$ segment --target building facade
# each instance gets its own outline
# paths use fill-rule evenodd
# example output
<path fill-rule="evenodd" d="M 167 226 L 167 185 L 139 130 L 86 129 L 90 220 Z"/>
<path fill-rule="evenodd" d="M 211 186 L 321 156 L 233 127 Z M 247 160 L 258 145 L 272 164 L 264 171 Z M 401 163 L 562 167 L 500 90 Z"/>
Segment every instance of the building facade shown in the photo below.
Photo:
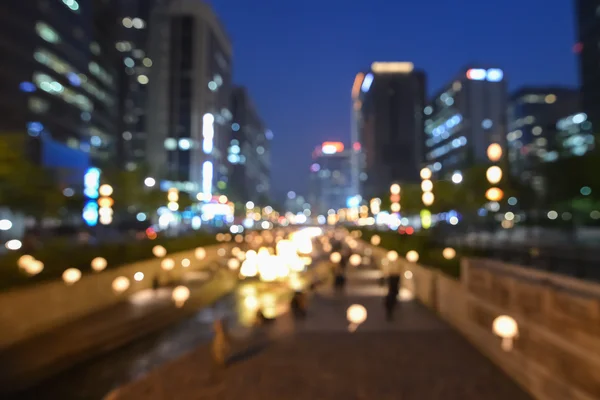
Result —
<path fill-rule="evenodd" d="M 153 61 L 149 56 L 149 48 L 150 20 L 153 7 L 164 1 L 160 0 L 119 0 L 117 24 L 117 41 L 114 45 L 119 53 L 119 63 L 118 68 L 121 80 L 120 91 L 120 116 L 119 127 L 120 137 L 118 150 L 120 166 L 128 170 L 133 170 L 146 163 L 146 115 L 148 88 L 148 83 L 151 78 Z"/>
<path fill-rule="evenodd" d="M 492 143 L 499 143 L 504 147 L 505 141 L 507 93 L 503 70 L 496 68 L 485 68 L 478 66 L 463 69 L 457 77 L 447 84 L 436 94 L 425 108 L 424 147 L 424 162 L 439 178 L 447 178 L 457 172 L 479 163 L 487 163 L 486 149 Z"/>
<path fill-rule="evenodd" d="M 360 193 L 363 198 L 377 197 L 388 190 L 391 182 L 417 182 L 422 152 L 423 110 L 425 103 L 425 73 L 414 69 L 413 63 L 403 62 L 375 62 L 368 72 L 359 74 L 355 80 L 352 92 L 353 108 L 352 135 L 352 147 L 356 153 L 351 156 L 353 164 L 352 171 L 352 185 L 360 185 Z"/>
<path fill-rule="evenodd" d="M 594 127 L 600 126 L 600 70 L 598 66 L 600 65 L 600 48 L 598 44 L 600 41 L 600 5 L 597 1 L 585 0 L 576 0 L 576 14 L 578 30 L 577 34 L 578 40 L 575 46 L 575 50 L 579 55 L 582 110 L 587 115 L 589 120 Z"/>
<path fill-rule="evenodd" d="M 113 163 L 116 156 L 118 124 L 118 74 L 115 67 L 117 59 L 113 35 L 116 18 L 114 2 L 95 0 L 91 1 L 53 2 L 47 1 L 25 2 L 1 2 L 0 7 L 0 48 L 4 56 L 0 74 L 0 85 L 3 95 L 0 99 L 0 112 L 4 116 L 0 122 L 0 134 L 15 134 L 26 138 L 28 152 L 33 160 L 46 167 L 55 169 L 65 186 L 83 187 L 83 173 L 92 165 L 101 167 Z"/>
<path fill-rule="evenodd" d="M 273 133 L 267 129 L 259 116 L 255 106 L 245 87 L 236 87 L 232 90 L 231 101 L 231 109 L 233 116 L 231 127 L 231 139 L 227 151 L 227 159 L 230 164 L 231 173 L 226 186 L 228 188 L 226 192 L 231 199 L 237 202 L 251 201 L 259 206 L 267 206 L 270 198 L 270 142 L 273 138 Z"/>
<path fill-rule="evenodd" d="M 230 42 L 222 26 L 210 6 L 203 2 L 191 0 L 173 0 L 156 6 L 150 21 L 150 52 L 149 57 L 152 61 L 152 76 L 148 83 L 148 112 L 146 126 L 146 158 L 151 174 L 159 179 L 163 190 L 173 187 L 208 199 L 219 192 L 228 175 L 227 156 L 233 115 L 230 110 L 231 68 L 232 51 Z"/>
<path fill-rule="evenodd" d="M 352 183 L 352 150 L 345 149 L 343 143 L 339 142 L 325 142 L 321 146 L 317 147 L 313 153 L 313 162 L 310 167 L 309 190 L 310 191 L 308 200 L 315 215 L 327 215 L 329 210 L 337 210 L 348 207 L 348 201 L 356 195 Z"/>
<path fill-rule="evenodd" d="M 525 182 L 530 180 L 537 165 L 542 162 L 556 160 L 561 153 L 562 141 L 559 134 L 558 121 L 571 115 L 577 114 L 579 109 L 579 90 L 560 87 L 524 87 L 513 93 L 509 99 L 507 114 L 507 151 L 511 175 Z"/>

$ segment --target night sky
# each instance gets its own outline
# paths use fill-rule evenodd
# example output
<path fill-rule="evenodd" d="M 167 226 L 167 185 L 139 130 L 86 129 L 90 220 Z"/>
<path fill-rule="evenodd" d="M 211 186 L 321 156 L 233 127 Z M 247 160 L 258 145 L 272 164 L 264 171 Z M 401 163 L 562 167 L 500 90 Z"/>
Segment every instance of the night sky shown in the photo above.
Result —
<path fill-rule="evenodd" d="M 373 61 L 410 61 L 428 73 L 428 91 L 430 95 L 455 76 L 466 63 L 494 63 L 503 68 L 511 90 L 523 85 L 557 84 L 575 86 L 578 80 L 577 62 L 571 48 L 575 42 L 575 22 L 573 0 L 432 0 L 428 1 L 390 0 L 255 0 L 210 0 L 234 43 L 234 82 L 248 87 L 261 116 L 274 133 L 272 152 L 272 195 L 280 200 L 289 189 L 305 194 L 311 153 L 315 146 L 326 140 L 350 141 L 350 91 L 355 74 Z"/>

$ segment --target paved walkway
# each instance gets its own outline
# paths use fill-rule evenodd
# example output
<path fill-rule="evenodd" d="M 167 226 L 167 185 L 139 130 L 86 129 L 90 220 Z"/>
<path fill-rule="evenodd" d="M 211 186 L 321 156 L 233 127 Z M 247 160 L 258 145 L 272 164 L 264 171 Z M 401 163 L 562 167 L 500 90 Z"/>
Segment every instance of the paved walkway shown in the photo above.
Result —
<path fill-rule="evenodd" d="M 309 315 L 305 321 L 297 323 L 287 316 L 279 319 L 268 333 L 278 339 L 269 341 L 266 347 L 255 345 L 227 369 L 220 380 L 215 381 L 210 369 L 210 359 L 207 346 L 201 347 L 191 353 L 152 372 L 144 378 L 121 388 L 108 397 L 112 400 L 143 399 L 148 400 L 171 399 L 227 399 L 266 400 L 323 399 L 466 400 L 517 400 L 530 398 L 496 367 L 449 327 L 426 309 L 414 302 L 403 302 L 393 322 L 385 322 L 381 294 L 383 289 L 377 284 L 377 272 L 369 271 L 350 275 L 346 295 L 339 296 L 326 289 L 319 292 L 311 301 Z M 367 321 L 355 332 L 349 333 L 345 317 L 347 307 L 352 304 L 362 304 L 368 311 Z"/>

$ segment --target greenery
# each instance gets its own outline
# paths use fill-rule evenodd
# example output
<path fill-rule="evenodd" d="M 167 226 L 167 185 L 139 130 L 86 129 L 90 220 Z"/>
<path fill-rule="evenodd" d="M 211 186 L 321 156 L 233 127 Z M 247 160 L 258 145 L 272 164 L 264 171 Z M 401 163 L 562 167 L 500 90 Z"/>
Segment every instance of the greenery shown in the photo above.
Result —
<path fill-rule="evenodd" d="M 465 254 L 460 254 L 458 249 L 455 249 L 457 253 L 456 258 L 447 261 L 442 254 L 444 248 L 437 245 L 427 233 L 420 233 L 412 235 L 401 235 L 392 231 L 378 231 L 364 228 L 360 230 L 362 233 L 361 239 L 369 243 L 373 235 L 377 235 L 381 237 L 381 242 L 379 246 L 388 250 L 396 250 L 401 257 L 405 257 L 408 252 L 412 250 L 417 251 L 419 255 L 418 263 L 423 266 L 437 269 L 446 274 L 459 279 L 460 273 L 460 257 Z"/>
<path fill-rule="evenodd" d="M 30 277 L 18 267 L 17 260 L 24 254 L 20 252 L 13 252 L 0 257 L 0 290 L 5 290 L 13 287 L 27 285 L 60 278 L 66 268 L 79 268 L 84 274 L 92 272 L 90 265 L 92 259 L 99 257 L 105 258 L 108 264 L 107 269 L 138 261 L 153 258 L 152 248 L 157 245 L 163 245 L 167 250 L 168 254 L 193 249 L 199 246 L 207 246 L 217 243 L 214 233 L 196 233 L 190 235 L 173 238 L 159 237 L 154 240 L 145 239 L 137 241 L 124 241 L 117 243 L 109 243 L 97 245 L 74 244 L 72 239 L 58 239 L 46 244 L 43 248 L 29 254 L 44 263 L 44 269 L 40 274 Z"/>

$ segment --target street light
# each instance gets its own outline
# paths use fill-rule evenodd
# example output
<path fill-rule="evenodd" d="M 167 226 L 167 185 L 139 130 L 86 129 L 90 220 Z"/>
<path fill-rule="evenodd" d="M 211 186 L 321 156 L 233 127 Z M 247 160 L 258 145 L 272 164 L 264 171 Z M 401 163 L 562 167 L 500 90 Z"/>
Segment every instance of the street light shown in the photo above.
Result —
<path fill-rule="evenodd" d="M 423 168 L 420 172 L 420 177 L 424 180 L 426 180 L 431 179 L 432 175 L 432 171 L 428 168 Z"/>
<path fill-rule="evenodd" d="M 435 198 L 432 192 L 424 192 L 422 196 L 422 201 L 425 206 L 429 206 L 433 204 Z"/>
<path fill-rule="evenodd" d="M 500 167 L 496 166 L 492 166 L 487 169 L 486 173 L 486 177 L 488 181 L 492 184 L 496 184 L 501 181 L 502 177 L 502 170 Z"/>
<path fill-rule="evenodd" d="M 502 190 L 496 187 L 492 187 L 486 191 L 486 197 L 489 201 L 493 201 L 497 202 L 503 199 L 504 194 Z"/>
<path fill-rule="evenodd" d="M 421 188 L 423 192 L 431 192 L 433 188 L 433 184 L 431 180 L 423 180 L 421 184 Z"/>
<path fill-rule="evenodd" d="M 457 172 L 454 172 L 451 178 L 452 182 L 456 184 L 458 184 L 462 182 L 463 181 L 463 177 L 461 172 L 459 171 L 455 171 Z"/>
<path fill-rule="evenodd" d="M 156 183 L 155 179 L 151 177 L 147 177 L 144 181 L 145 186 L 148 187 L 154 187 Z"/>
<path fill-rule="evenodd" d="M 495 162 L 499 161 L 502 156 L 503 153 L 502 148 L 499 144 L 495 143 L 491 143 L 493 144 L 490 144 L 487 150 L 487 155 L 490 160 L 490 161 Z"/>

